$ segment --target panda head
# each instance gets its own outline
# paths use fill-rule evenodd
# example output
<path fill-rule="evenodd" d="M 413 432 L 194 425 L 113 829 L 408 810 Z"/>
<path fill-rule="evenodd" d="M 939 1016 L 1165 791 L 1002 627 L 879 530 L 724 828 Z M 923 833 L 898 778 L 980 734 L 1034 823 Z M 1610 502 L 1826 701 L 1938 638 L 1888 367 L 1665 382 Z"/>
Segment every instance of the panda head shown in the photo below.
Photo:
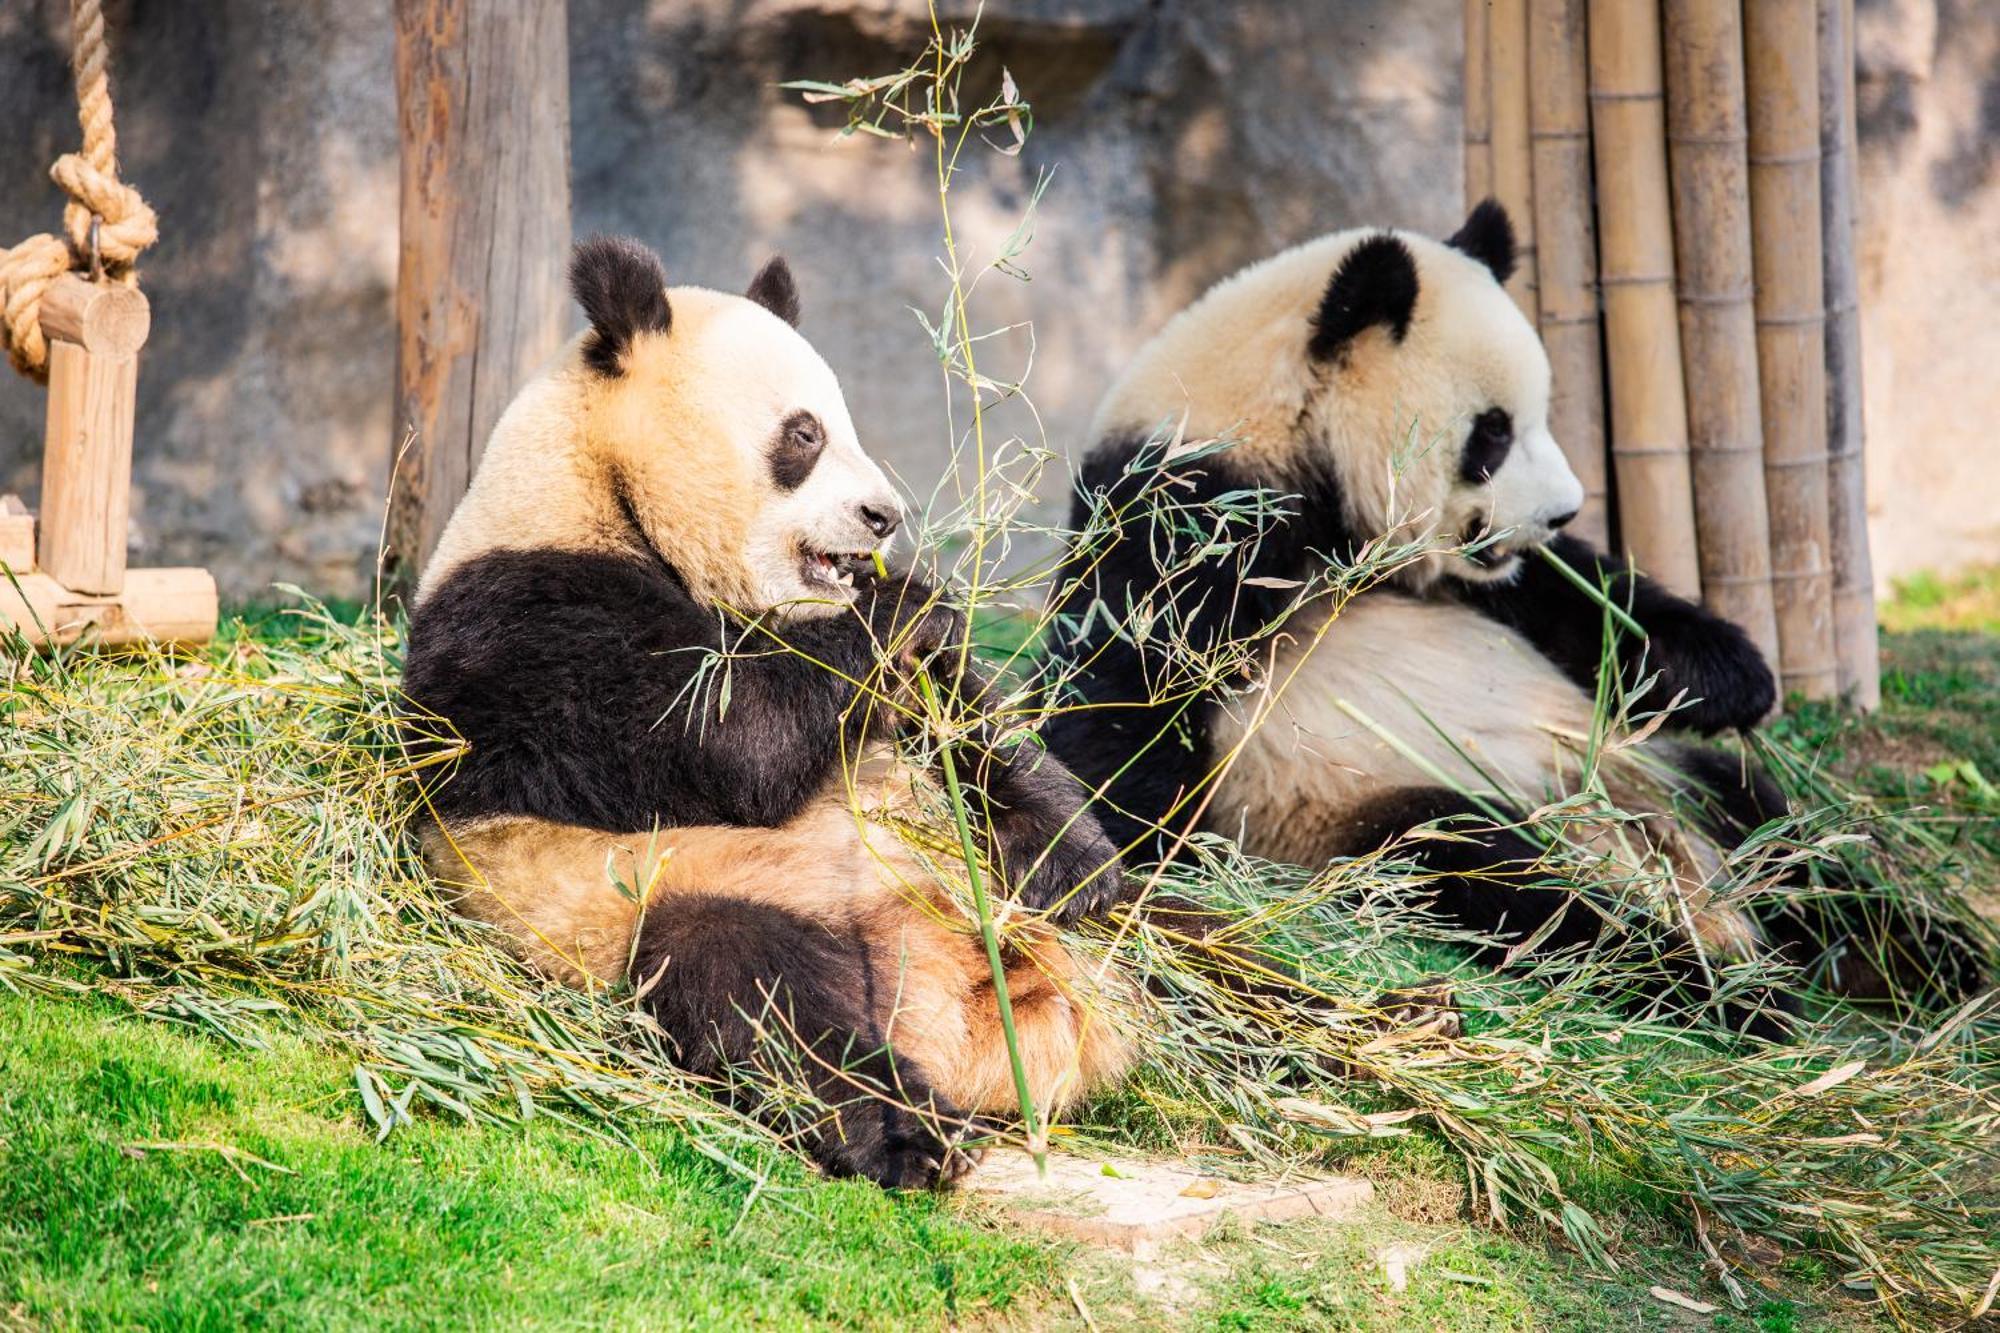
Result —
<path fill-rule="evenodd" d="M 863 452 L 834 372 L 796 330 L 799 302 L 792 274 L 782 258 L 771 259 L 741 296 L 692 287 L 667 288 L 659 258 L 635 240 L 599 237 L 577 246 L 570 271 L 572 289 L 590 324 L 564 377 L 575 393 L 572 418 L 582 437 L 577 459 L 603 497 L 602 521 L 633 530 L 672 567 L 696 599 L 758 613 L 776 608 L 793 615 L 823 614 L 853 600 L 853 577 L 886 551 L 902 518 L 902 502 L 877 465 Z"/>
<path fill-rule="evenodd" d="M 1338 519 L 1353 537 L 1431 538 L 1453 546 L 1487 540 L 1470 555 L 1437 550 L 1420 558 L 1403 576 L 1421 587 L 1445 576 L 1476 582 L 1512 578 L 1526 549 L 1547 539 L 1574 516 L 1584 499 L 1581 486 L 1549 430 L 1550 367 L 1536 332 L 1502 287 L 1515 261 L 1513 230 L 1503 210 L 1489 200 L 1447 242 L 1393 230 L 1339 232 L 1262 262 L 1219 284 L 1164 329 L 1099 409 L 1098 435 L 1155 428 L 1164 419 L 1180 419 L 1186 439 L 1233 438 L 1232 457 L 1262 484 L 1319 494 L 1310 479 L 1330 476 L 1345 512 Z"/>

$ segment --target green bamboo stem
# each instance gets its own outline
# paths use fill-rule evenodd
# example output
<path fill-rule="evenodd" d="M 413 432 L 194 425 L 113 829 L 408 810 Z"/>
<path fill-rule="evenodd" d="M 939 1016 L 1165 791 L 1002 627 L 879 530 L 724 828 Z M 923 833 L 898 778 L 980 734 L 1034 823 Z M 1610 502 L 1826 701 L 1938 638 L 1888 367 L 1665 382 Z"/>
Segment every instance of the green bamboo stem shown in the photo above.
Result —
<path fill-rule="evenodd" d="M 998 938 L 965 800 L 950 745 L 940 746 L 941 765 L 957 831 L 975 910 L 990 969 L 1013 1081 L 1026 1128 L 1028 1147 L 1040 1175 L 1046 1175 L 1047 1143 L 1041 1128 L 1021 1053 Z M 918 688 L 933 716 L 939 714 L 935 688 L 926 673 L 917 673 Z"/>
<path fill-rule="evenodd" d="M 1539 544 L 1533 549 L 1565 578 L 1608 612 L 1620 625 L 1643 640 L 1650 639 L 1647 631 L 1624 609 L 1611 599 L 1603 588 L 1594 585 L 1547 546 Z"/>

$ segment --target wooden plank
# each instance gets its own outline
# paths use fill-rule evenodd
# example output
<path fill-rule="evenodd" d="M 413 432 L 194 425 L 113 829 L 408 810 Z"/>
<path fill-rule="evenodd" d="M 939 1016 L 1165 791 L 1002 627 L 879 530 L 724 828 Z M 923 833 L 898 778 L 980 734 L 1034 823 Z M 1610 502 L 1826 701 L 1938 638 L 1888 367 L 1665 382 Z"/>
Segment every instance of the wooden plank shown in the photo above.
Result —
<path fill-rule="evenodd" d="M 18 575 L 35 570 L 35 543 L 36 523 L 33 515 L 18 497 L 11 495 L 0 496 L 0 565 Z"/>
<path fill-rule="evenodd" d="M 114 595 L 124 586 L 137 363 L 136 355 L 110 356 L 62 339 L 51 339 L 38 556 L 38 568 L 74 591 Z"/>
<path fill-rule="evenodd" d="M 0 624 L 15 626 L 34 644 L 69 643 L 85 638 L 104 647 L 145 643 L 196 645 L 212 637 L 219 617 L 216 583 L 206 571 L 195 567 L 128 570 L 124 591 L 114 595 L 84 593 L 67 588 L 45 574 L 27 574 L 12 582 L 0 580 Z"/>
<path fill-rule="evenodd" d="M 564 275 L 570 241 L 567 36 L 564 0 L 396 0 L 396 72 L 401 144 L 400 252 L 397 299 L 398 341 L 394 454 L 404 454 L 394 481 L 389 526 L 390 561 L 398 580 L 412 583 L 469 483 L 491 429 L 515 392 L 558 345 L 567 317 Z"/>

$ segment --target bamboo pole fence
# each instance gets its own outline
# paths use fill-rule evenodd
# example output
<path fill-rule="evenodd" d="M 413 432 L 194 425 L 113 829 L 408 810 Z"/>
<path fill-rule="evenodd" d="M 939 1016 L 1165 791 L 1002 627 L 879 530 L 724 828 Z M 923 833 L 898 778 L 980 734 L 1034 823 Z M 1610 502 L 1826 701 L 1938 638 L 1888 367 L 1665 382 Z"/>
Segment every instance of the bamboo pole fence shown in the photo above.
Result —
<path fill-rule="evenodd" d="M 1529 0 L 1528 64 L 1533 226 L 1539 242 L 1535 255 L 1539 328 L 1554 372 L 1549 424 L 1582 484 L 1585 499 L 1571 530 L 1600 546 L 1610 540 L 1601 337 L 1584 32 L 1585 0 Z"/>
<path fill-rule="evenodd" d="M 1554 374 L 1550 427 L 1569 454 L 1588 497 L 1575 529 L 1742 626 L 1778 672 L 1784 689 L 1813 699 L 1843 695 L 1865 709 L 1878 703 L 1878 661 L 1866 514 L 1855 232 L 1858 212 L 1853 79 L 1853 0 L 1464 0 L 1467 201 L 1490 195 L 1506 207 L 1524 244 L 1511 293 L 1541 331 Z"/>

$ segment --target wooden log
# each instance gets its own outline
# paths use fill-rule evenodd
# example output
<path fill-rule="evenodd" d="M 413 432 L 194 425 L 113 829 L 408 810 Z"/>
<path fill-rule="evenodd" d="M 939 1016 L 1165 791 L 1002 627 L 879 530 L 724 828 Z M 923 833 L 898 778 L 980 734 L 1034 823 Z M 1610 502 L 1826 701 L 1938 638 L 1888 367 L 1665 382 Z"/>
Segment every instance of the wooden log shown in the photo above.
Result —
<path fill-rule="evenodd" d="M 564 0 L 396 0 L 396 74 L 401 142 L 397 386 L 393 459 L 410 443 L 393 482 L 388 541 L 391 566 L 399 580 L 413 581 L 467 487 L 492 427 L 515 392 L 560 343 L 568 314 L 564 275 L 570 241 L 567 38 Z"/>
<path fill-rule="evenodd" d="M 1570 529 L 1598 546 L 1608 545 L 1609 531 L 1602 361 L 1588 113 L 1584 0 L 1529 0 L 1529 111 L 1534 231 L 1537 236 L 1537 298 L 1540 331 L 1553 371 L 1550 426 L 1583 486 L 1586 500 Z"/>
<path fill-rule="evenodd" d="M 101 646 L 124 646 L 138 644 L 193 645 L 213 637 L 218 617 L 217 587 L 207 571 L 196 568 L 130 569 L 123 592 L 112 596 L 71 590 L 44 573 L 20 574 L 15 581 L 0 580 L 0 625 L 17 626 L 32 645 L 68 644 L 83 639 Z"/>
<path fill-rule="evenodd" d="M 1612 465 L 1617 493 L 1619 543 L 1635 564 L 1684 596 L 1700 597 L 1683 375 L 1674 289 L 1674 255 L 1664 127 L 1661 38 L 1658 9 L 1639 0 L 1589 0 L 1587 19 L 1595 174 L 1598 202 L 1599 270 L 1606 343 Z"/>
<path fill-rule="evenodd" d="M 1838 689 L 1859 708 L 1872 711 L 1880 703 L 1880 665 L 1867 515 L 1856 234 L 1859 208 L 1854 85 L 1854 0 L 1818 0 L 1819 97 L 1825 334 L 1831 593 Z"/>
<path fill-rule="evenodd" d="M 136 400 L 137 355 L 150 329 L 147 299 L 137 289 L 65 274 L 44 295 L 40 317 L 50 343 L 38 564 L 41 570 L 77 591 L 111 594 L 122 588 L 125 574 L 132 443 Z"/>
<path fill-rule="evenodd" d="M 1756 294 L 1755 306 L 1774 598 L 1779 633 L 1781 685 L 1811 698 L 1831 697 L 1839 688 L 1831 603 L 1820 179 L 1817 0 L 1758 0 L 1745 9 L 1749 176 Z"/>
<path fill-rule="evenodd" d="M 33 515 L 18 497 L 11 495 L 0 496 L 0 567 L 17 575 L 34 571 L 36 562 L 35 549 L 36 522 Z"/>
<path fill-rule="evenodd" d="M 1742 33 L 1739 0 L 1665 0 L 1663 12 L 1668 135 L 1680 320 L 1701 583 L 1706 605 L 1744 628 L 1775 670 L 1780 659 L 1773 599 L 1754 309 L 1751 228 L 1748 198 Z"/>
<path fill-rule="evenodd" d="M 1532 324 L 1538 319 L 1531 147 L 1528 118 L 1528 79 L 1527 0 L 1489 0 L 1489 74 L 1491 97 L 1490 124 L 1493 197 L 1505 208 L 1515 227 L 1518 255 L 1516 269 L 1506 286 Z"/>
<path fill-rule="evenodd" d="M 1464 0 L 1464 37 L 1463 90 L 1465 155 L 1464 160 L 1464 189 L 1467 208 L 1492 195 L 1491 120 L 1491 87 L 1489 73 L 1489 0 Z"/>

